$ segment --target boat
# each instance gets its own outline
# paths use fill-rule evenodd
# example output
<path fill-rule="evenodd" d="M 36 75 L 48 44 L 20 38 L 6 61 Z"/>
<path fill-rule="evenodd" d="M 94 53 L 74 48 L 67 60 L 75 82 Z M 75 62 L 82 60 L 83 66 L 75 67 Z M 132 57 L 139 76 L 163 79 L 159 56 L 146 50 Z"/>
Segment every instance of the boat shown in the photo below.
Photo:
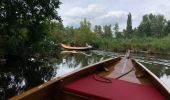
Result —
<path fill-rule="evenodd" d="M 111 58 L 105 60 L 76 70 L 72 72 L 56 78 L 45 83 L 41 85 L 27 91 L 19 95 L 10 98 L 10 100 L 170 100 L 170 90 L 162 81 L 143 65 L 135 59 L 131 58 L 127 55 L 123 57 Z"/>
<path fill-rule="evenodd" d="M 71 50 L 88 50 L 92 49 L 92 46 L 88 45 L 85 47 L 77 47 L 64 44 L 61 44 L 61 45 L 64 49 Z"/>

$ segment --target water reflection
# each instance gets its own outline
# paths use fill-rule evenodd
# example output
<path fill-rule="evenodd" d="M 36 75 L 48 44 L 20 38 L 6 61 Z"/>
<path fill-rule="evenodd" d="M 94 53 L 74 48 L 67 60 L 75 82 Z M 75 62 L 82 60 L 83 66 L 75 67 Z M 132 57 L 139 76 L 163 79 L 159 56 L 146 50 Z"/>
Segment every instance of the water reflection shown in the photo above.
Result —
<path fill-rule="evenodd" d="M 61 53 L 61 57 L 62 56 L 60 60 L 62 61 L 59 64 L 57 61 L 55 67 L 59 69 L 56 70 L 57 75 L 56 73 L 56 76 L 59 76 L 72 71 L 76 69 L 78 69 L 85 66 L 89 65 L 102 60 L 108 58 L 108 56 L 105 56 L 93 54 L 92 53 L 88 54 L 87 53 L 85 54 L 81 52 L 77 53 L 70 53 L 66 52 L 68 53 Z M 92 55 L 90 56 L 87 55 Z"/>
<path fill-rule="evenodd" d="M 144 65 L 158 77 L 170 88 L 170 55 L 157 55 L 141 54 L 133 54 L 131 55 Z"/>
<path fill-rule="evenodd" d="M 5 73 L 0 75 L 0 98 L 1 100 L 6 98 L 7 97 L 11 96 L 11 94 L 16 93 L 14 94 L 18 94 L 22 92 L 23 92 L 23 91 L 25 88 L 26 82 L 24 78 L 19 76 L 17 78 L 17 75 L 12 74 L 14 73 L 8 72 L 10 73 Z"/>
<path fill-rule="evenodd" d="M 166 86 L 167 84 L 170 88 L 170 67 L 168 66 L 163 65 L 159 64 L 153 64 L 155 63 L 149 64 L 151 63 L 145 63 L 143 62 L 144 65 L 147 66 L 148 69 L 150 70 L 157 76 L 165 83 L 166 83 Z"/>
<path fill-rule="evenodd" d="M 68 53 L 64 54 L 65 53 L 60 54 L 60 51 L 57 56 L 48 58 L 30 58 L 27 60 L 20 59 L 16 60 L 16 62 L 5 64 L 7 65 L 0 66 L 0 99 L 3 100 L 4 100 L 20 93 L 31 88 L 43 83 L 56 77 L 72 71 L 74 70 L 88 65 L 102 60 L 108 58 L 107 56 L 104 56 L 91 53 L 87 54 L 81 53 L 76 53 L 72 54 Z M 92 56 L 87 56 L 90 55 Z"/>
<path fill-rule="evenodd" d="M 38 62 L 24 61 L 20 60 L 13 64 L 12 65 L 14 66 L 9 65 L 9 66 L 2 67 L 0 73 L 0 82 L 1 80 L 0 86 L 1 90 L 4 90 L 2 94 L 4 95 L 0 98 L 2 99 L 6 99 L 6 97 L 10 97 L 14 95 L 16 95 L 24 91 L 25 90 L 30 89 L 28 88 L 33 87 L 46 81 L 52 79 L 50 78 L 56 75 L 53 72 L 54 70 L 49 63 L 45 62 Z"/>

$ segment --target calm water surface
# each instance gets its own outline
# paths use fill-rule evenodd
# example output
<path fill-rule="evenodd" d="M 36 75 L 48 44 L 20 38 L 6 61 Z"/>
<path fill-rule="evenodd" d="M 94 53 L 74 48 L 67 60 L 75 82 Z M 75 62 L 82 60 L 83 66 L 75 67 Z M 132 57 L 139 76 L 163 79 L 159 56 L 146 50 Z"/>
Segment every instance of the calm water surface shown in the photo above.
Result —
<path fill-rule="evenodd" d="M 18 60 L 12 63 L 8 64 L 1 64 L 0 69 L 0 100 L 4 100 L 18 94 L 23 92 L 24 91 L 36 86 L 55 78 L 56 77 L 80 68 L 105 59 L 112 57 L 116 57 L 124 54 L 119 53 L 107 52 L 99 51 L 92 51 L 87 54 L 83 53 L 76 54 L 78 53 L 72 54 L 71 54 L 67 52 L 63 53 L 59 53 L 56 57 L 40 59 L 32 58 L 27 59 L 29 60 Z M 131 56 L 135 58 L 146 66 L 170 87 L 170 56 L 164 55 L 156 55 L 136 54 L 132 54 Z"/>

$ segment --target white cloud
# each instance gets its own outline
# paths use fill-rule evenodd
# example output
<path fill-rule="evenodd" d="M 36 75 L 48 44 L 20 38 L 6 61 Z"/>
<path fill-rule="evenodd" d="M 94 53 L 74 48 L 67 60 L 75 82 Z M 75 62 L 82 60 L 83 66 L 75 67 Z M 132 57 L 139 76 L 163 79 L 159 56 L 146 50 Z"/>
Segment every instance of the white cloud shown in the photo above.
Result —
<path fill-rule="evenodd" d="M 162 4 L 160 6 L 159 4 L 156 8 L 155 6 L 155 10 L 153 12 L 158 14 L 162 14 L 168 19 L 170 19 L 170 5 Z"/>
<path fill-rule="evenodd" d="M 84 17 L 85 18 L 92 18 L 100 15 L 104 13 L 104 9 L 102 9 L 102 7 L 98 5 L 92 4 L 93 5 L 89 5 L 86 7 L 75 7 L 67 11 L 65 14 L 66 17 L 80 18 Z"/>
<path fill-rule="evenodd" d="M 111 12 L 107 12 L 103 17 L 107 17 L 105 18 L 112 17 L 119 18 L 123 16 L 127 16 L 128 13 L 124 11 L 109 11 Z"/>
<path fill-rule="evenodd" d="M 64 25 L 72 25 L 76 27 L 80 26 L 79 25 L 79 22 L 85 18 L 86 18 L 91 21 L 92 25 L 96 25 L 115 24 L 117 21 L 119 24 L 121 29 L 125 28 L 126 27 L 127 15 L 130 11 L 132 14 L 133 27 L 137 27 L 142 19 L 142 15 L 151 13 L 158 14 L 162 14 L 168 19 L 170 19 L 170 0 L 163 0 L 165 1 L 159 0 L 117 0 L 119 1 L 111 0 L 107 0 L 109 1 L 103 0 L 60 0 L 64 3 L 61 5 L 61 9 L 59 10 L 59 14 L 60 14 L 63 20 Z"/>
<path fill-rule="evenodd" d="M 84 19 L 82 18 L 86 18 L 94 25 L 101 25 L 112 24 L 112 25 L 116 23 L 117 22 L 122 25 L 125 20 L 126 22 L 128 12 L 124 11 L 109 11 L 105 8 L 99 5 L 95 4 L 91 4 L 86 7 L 75 7 L 71 9 L 64 13 L 63 12 L 63 16 L 64 24 L 67 25 L 73 25 L 78 26 L 78 23 L 82 20 Z"/>

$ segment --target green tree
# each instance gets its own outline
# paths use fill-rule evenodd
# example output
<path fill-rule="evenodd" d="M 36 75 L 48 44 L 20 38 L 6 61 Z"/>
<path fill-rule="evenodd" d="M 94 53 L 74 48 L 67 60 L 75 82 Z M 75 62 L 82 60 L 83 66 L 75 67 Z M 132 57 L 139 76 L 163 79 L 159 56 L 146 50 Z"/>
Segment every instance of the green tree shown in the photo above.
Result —
<path fill-rule="evenodd" d="M 79 28 L 82 32 L 87 33 L 91 32 L 91 23 L 86 19 L 84 19 L 84 20 L 80 22 L 80 28 Z"/>
<path fill-rule="evenodd" d="M 166 35 L 170 33 L 170 19 L 169 22 L 168 20 L 165 26 L 164 29 L 165 36 Z"/>
<path fill-rule="evenodd" d="M 0 26 L 1 36 L 6 43 L 6 52 L 10 54 L 13 54 L 20 53 L 23 48 L 31 46 L 32 44 L 36 42 L 44 39 L 44 38 L 48 33 L 45 28 L 46 21 L 57 20 L 57 21 L 61 21 L 60 15 L 59 17 L 56 9 L 59 8 L 60 2 L 59 0 L 0 0 Z"/>
<path fill-rule="evenodd" d="M 148 15 L 144 15 L 143 18 L 143 19 L 138 28 L 138 32 L 139 34 L 137 35 L 144 36 L 151 36 L 151 22 Z"/>
<path fill-rule="evenodd" d="M 75 40 L 73 39 L 75 32 L 75 28 L 72 26 L 67 26 L 66 28 L 65 26 L 65 30 L 64 34 L 65 32 L 65 36 L 66 42 L 76 43 L 75 42 Z"/>
<path fill-rule="evenodd" d="M 151 31 L 153 36 L 160 37 L 164 36 L 163 29 L 165 25 L 166 20 L 165 19 L 163 15 L 155 15 L 151 20 Z"/>
<path fill-rule="evenodd" d="M 102 27 L 99 25 L 95 25 L 94 29 L 94 33 L 98 34 L 100 36 L 104 35 L 103 34 Z"/>
<path fill-rule="evenodd" d="M 80 44 L 78 45 L 85 45 L 85 44 L 90 42 L 88 41 L 90 41 L 92 37 L 91 24 L 87 19 L 84 19 L 84 20 L 80 22 L 80 27 L 77 29 L 75 29 L 75 32 L 74 39 L 77 41 L 75 42 Z"/>
<path fill-rule="evenodd" d="M 121 38 L 122 36 L 120 31 L 119 33 L 119 27 L 118 23 L 116 23 L 113 28 L 116 38 Z"/>
<path fill-rule="evenodd" d="M 133 32 L 132 27 L 132 18 L 131 13 L 128 14 L 127 25 L 125 35 L 127 37 L 131 37 Z"/>
<path fill-rule="evenodd" d="M 166 21 L 163 15 L 158 15 L 148 14 L 150 15 L 145 15 L 144 14 L 143 19 L 138 28 L 138 31 L 140 35 L 151 36 L 153 36 L 160 37 L 165 35 L 164 31 L 163 31 L 165 27 L 165 23 Z"/>
<path fill-rule="evenodd" d="M 112 38 L 112 34 L 111 25 L 104 25 L 103 28 L 104 32 L 104 36 L 107 37 L 108 37 Z"/>
<path fill-rule="evenodd" d="M 46 29 L 45 27 L 46 31 L 46 32 L 50 33 L 47 35 L 47 38 L 49 38 L 49 40 L 54 41 L 52 42 L 59 43 L 64 41 L 64 40 L 67 36 L 67 35 L 66 31 L 62 22 L 52 22 L 48 21 L 50 22 L 46 23 Z"/>

